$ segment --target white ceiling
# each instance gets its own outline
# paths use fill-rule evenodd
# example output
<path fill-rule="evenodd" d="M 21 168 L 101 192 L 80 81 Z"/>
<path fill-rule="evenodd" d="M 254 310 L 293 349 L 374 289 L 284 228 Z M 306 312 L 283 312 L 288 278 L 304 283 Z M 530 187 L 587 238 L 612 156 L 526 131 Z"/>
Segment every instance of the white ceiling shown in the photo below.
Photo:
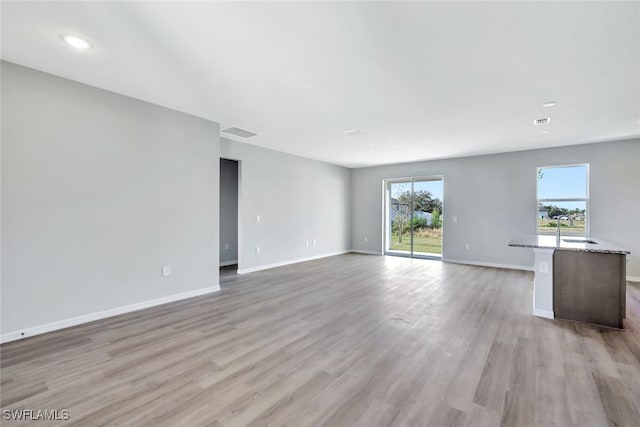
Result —
<path fill-rule="evenodd" d="M 2 59 L 220 122 L 223 126 L 236 125 L 261 134 L 245 142 L 324 161 L 354 167 L 620 139 L 640 135 L 640 3 L 545 3 L 339 3 L 81 2 L 2 2 Z M 90 52 L 77 52 L 60 41 L 61 33 L 84 36 L 95 45 Z M 533 127 L 533 119 L 551 116 L 550 126 Z M 344 129 L 359 128 L 359 136 L 344 135 Z M 542 108 L 546 101 L 557 101 L 557 107 Z M 540 134 L 543 128 L 552 129 L 550 134 Z"/>

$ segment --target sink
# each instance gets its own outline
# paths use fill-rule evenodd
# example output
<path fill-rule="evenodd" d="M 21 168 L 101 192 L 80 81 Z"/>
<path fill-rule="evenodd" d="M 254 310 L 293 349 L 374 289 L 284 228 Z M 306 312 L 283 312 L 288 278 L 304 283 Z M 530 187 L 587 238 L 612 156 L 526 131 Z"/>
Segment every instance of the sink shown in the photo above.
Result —
<path fill-rule="evenodd" d="M 594 244 L 598 244 L 598 242 L 591 240 L 587 239 L 575 238 L 565 238 L 561 239 L 565 242 L 572 243 L 583 243 Z"/>

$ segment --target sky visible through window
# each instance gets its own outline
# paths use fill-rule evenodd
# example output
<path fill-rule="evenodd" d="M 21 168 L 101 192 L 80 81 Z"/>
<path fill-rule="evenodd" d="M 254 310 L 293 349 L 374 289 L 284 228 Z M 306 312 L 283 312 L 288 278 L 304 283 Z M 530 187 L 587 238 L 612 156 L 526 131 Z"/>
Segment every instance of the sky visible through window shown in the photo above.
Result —
<path fill-rule="evenodd" d="M 558 199 L 587 198 L 587 165 L 581 165 L 579 166 L 562 167 L 540 168 L 542 177 L 538 179 L 538 199 Z M 584 202 L 549 202 L 548 204 L 572 209 L 585 204 Z"/>
<path fill-rule="evenodd" d="M 432 198 L 436 199 L 443 200 L 443 180 L 436 180 L 434 181 L 414 181 L 414 191 L 417 192 L 424 191 L 428 191 L 432 194 Z M 391 187 L 391 197 L 396 198 L 402 193 L 406 191 L 411 191 L 411 182 L 405 183 L 393 183 Z"/>
<path fill-rule="evenodd" d="M 436 181 L 416 181 L 414 184 L 414 192 L 424 191 L 428 191 L 432 194 L 432 198 L 436 199 L 443 200 L 443 180 L 438 180 Z"/>

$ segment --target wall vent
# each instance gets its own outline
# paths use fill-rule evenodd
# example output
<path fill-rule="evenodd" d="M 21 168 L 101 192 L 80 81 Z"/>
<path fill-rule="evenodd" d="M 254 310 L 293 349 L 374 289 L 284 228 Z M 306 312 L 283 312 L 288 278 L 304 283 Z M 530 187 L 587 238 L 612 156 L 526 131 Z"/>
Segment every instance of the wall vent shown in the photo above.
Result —
<path fill-rule="evenodd" d="M 547 118 L 542 118 L 534 120 L 534 125 L 539 125 L 546 124 L 550 123 L 551 119 L 550 117 L 545 117 Z"/>
<path fill-rule="evenodd" d="M 244 138 L 248 138 L 253 137 L 258 135 L 259 134 L 245 129 L 244 129 L 234 126 L 229 126 L 222 129 L 221 128 L 221 132 L 239 137 Z"/>

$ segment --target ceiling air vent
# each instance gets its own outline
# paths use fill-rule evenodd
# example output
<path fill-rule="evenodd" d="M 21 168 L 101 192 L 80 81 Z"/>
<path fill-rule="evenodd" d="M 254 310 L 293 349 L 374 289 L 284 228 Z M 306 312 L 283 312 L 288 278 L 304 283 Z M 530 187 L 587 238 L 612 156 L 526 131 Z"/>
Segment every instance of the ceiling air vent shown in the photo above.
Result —
<path fill-rule="evenodd" d="M 234 126 L 228 126 L 228 127 L 221 129 L 221 132 L 239 137 L 244 138 L 248 138 L 253 137 L 258 135 L 257 133 L 244 129 Z"/>
<path fill-rule="evenodd" d="M 546 118 L 542 118 L 534 120 L 534 125 L 541 125 L 550 123 L 551 119 L 552 118 L 548 117 Z"/>

